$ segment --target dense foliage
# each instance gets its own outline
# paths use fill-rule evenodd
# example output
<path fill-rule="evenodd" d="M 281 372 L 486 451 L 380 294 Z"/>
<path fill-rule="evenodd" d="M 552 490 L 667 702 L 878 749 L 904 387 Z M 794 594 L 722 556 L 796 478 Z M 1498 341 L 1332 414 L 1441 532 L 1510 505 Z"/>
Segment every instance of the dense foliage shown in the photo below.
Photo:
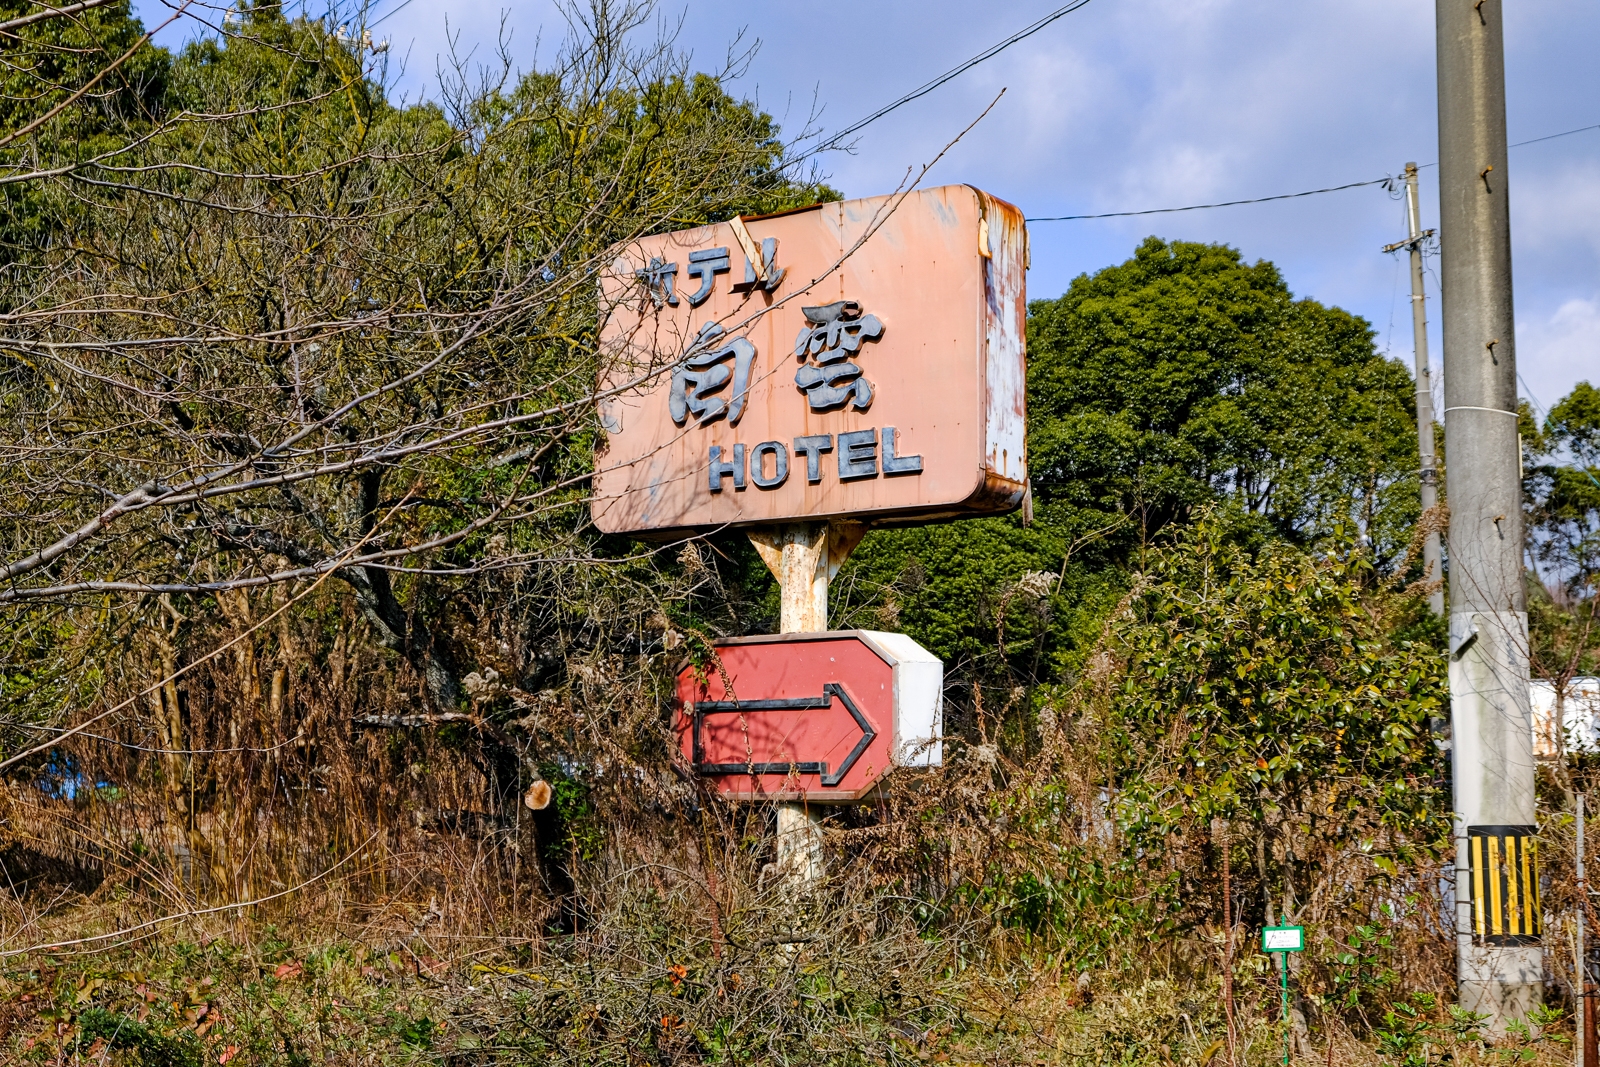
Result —
<path fill-rule="evenodd" d="M 1533 558 L 1547 569 L 1544 579 L 1573 598 L 1592 598 L 1600 571 L 1600 391 L 1585 380 L 1550 410 L 1542 426 L 1526 425 L 1525 444 L 1539 461 L 1527 475 L 1534 534 Z"/>
<path fill-rule="evenodd" d="M 1527 403 L 1523 405 L 1522 431 L 1526 458 L 1524 477 L 1530 534 L 1529 557 L 1534 581 L 1530 582 L 1531 651 L 1534 673 L 1564 688 L 1576 677 L 1600 674 L 1600 634 L 1596 630 L 1596 609 L 1600 602 L 1600 390 L 1585 380 L 1550 410 L 1542 424 L 1536 421 Z"/>
<path fill-rule="evenodd" d="M 1292 296 L 1276 267 L 1263 261 L 1250 265 L 1232 248 L 1149 238 L 1126 263 L 1077 278 L 1062 298 L 1034 303 L 1030 318 L 1030 454 L 1038 506 L 1058 506 L 1074 529 L 1092 529 L 1126 517 L 1119 541 L 1129 552 L 1199 505 L 1221 499 L 1262 534 L 1306 544 L 1352 524 L 1371 545 L 1379 565 L 1390 565 L 1404 548 L 1416 515 L 1415 426 L 1412 383 L 1402 364 L 1374 351 L 1371 326 L 1346 312 Z"/>
<path fill-rule="evenodd" d="M 0 244 L 12 269 L 29 266 L 31 253 L 63 240 L 62 230 L 76 217 L 81 202 L 42 178 L 76 172 L 99 179 L 111 178 L 117 167 L 128 166 L 131 147 L 156 124 L 158 115 L 170 106 L 172 56 L 145 41 L 146 28 L 131 16 L 127 0 L 92 7 L 71 19 L 49 19 L 19 26 L 6 35 L 5 64 L 0 74 L 0 169 L 4 174 Z M 36 14 L 39 6 L 22 0 L 8 0 L 0 5 L 0 23 Z"/>
<path fill-rule="evenodd" d="M 1252 552 L 1228 542 L 1225 529 L 1209 516 L 1167 548 L 1156 551 L 1114 624 L 1104 654 L 1121 665 L 1119 684 L 1108 690 L 1101 714 L 1114 770 L 1108 776 L 1131 844 L 1158 853 L 1175 837 L 1204 837 L 1219 818 L 1257 847 L 1258 900 L 1281 899 L 1274 910 L 1291 915 L 1319 896 L 1341 892 L 1332 872 L 1351 851 L 1367 855 L 1392 874 L 1399 859 L 1443 854 L 1452 833 L 1447 765 L 1431 730 L 1446 712 L 1445 663 L 1435 648 L 1395 637 L 1395 615 L 1413 608 L 1409 598 L 1378 588 L 1369 556 L 1348 544 L 1312 554 L 1278 542 Z"/>
<path fill-rule="evenodd" d="M 1349 313 L 1293 296 L 1271 263 L 1249 264 L 1231 247 L 1149 239 L 1123 264 L 1077 278 L 1064 296 L 1031 304 L 1028 327 L 1030 456 L 1033 524 L 1025 529 L 1019 517 L 875 535 L 859 551 L 843 581 L 840 606 L 850 618 L 895 620 L 953 663 L 958 677 L 1006 687 L 1068 679 L 1094 643 L 1098 625 L 1149 548 L 1200 508 L 1219 507 L 1235 538 L 1312 546 L 1341 527 L 1358 532 L 1380 573 L 1401 565 L 1418 514 L 1414 398 L 1407 370 L 1374 350 L 1370 326 Z"/>
<path fill-rule="evenodd" d="M 1228 542 L 1220 525 L 1209 518 L 1183 534 L 1175 547 L 1158 550 L 1135 588 L 1107 653 L 1126 662 L 1109 716 L 1127 739 L 1117 761 L 1122 794 L 1140 823 L 1138 832 L 1158 839 L 1186 820 L 1221 816 L 1259 823 L 1332 821 L 1336 834 L 1360 836 L 1379 824 L 1441 840 L 1449 828 L 1443 764 L 1428 729 L 1444 708 L 1444 665 L 1434 649 L 1393 638 L 1393 600 L 1374 588 L 1370 558 L 1347 544 L 1317 555 L 1273 543 L 1254 553 Z"/>
<path fill-rule="evenodd" d="M 53 14 L 10 32 L 0 160 L 8 196 L 0 353 L 0 845 L 0 1049 L 41 1062 L 510 1062 L 1014 1062 L 1217 1063 L 1232 1025 L 1241 1062 L 1277 1060 L 1276 984 L 1238 926 L 1286 915 L 1312 932 L 1297 974 L 1299 1024 L 1405 1055 L 1432 1040 L 1471 1060 L 1472 1020 L 1422 1017 L 1427 995 L 1447 992 L 1455 941 L 1439 891 L 1448 833 L 1446 766 L 1431 730 L 1446 705 L 1440 629 L 1416 591 L 1416 446 L 1410 378 L 1358 317 L 1292 294 L 1276 268 L 1229 247 L 1153 239 L 1029 311 L 1031 514 L 870 533 L 832 588 L 833 624 L 905 631 L 947 660 L 945 763 L 828 817 L 828 880 L 803 892 L 776 877 L 770 808 L 726 805 L 677 761 L 666 694 L 686 653 L 708 663 L 712 638 L 774 628 L 775 587 L 739 532 L 649 546 L 599 536 L 587 521 L 604 251 L 635 236 L 837 196 L 791 152 L 773 119 L 661 44 L 635 48 L 648 3 L 570 8 L 570 39 L 545 67 L 517 80 L 446 75 L 435 103 L 396 104 L 368 37 L 260 0 L 175 55 L 150 46 L 124 2 Z M 1583 383 L 1540 422 L 1525 418 L 1535 664 L 1563 684 L 1597 665 L 1593 621 L 1600 548 L 1600 392 Z M 1565 823 L 1549 818 L 1543 845 L 1552 914 L 1574 914 Z M 1552 763 L 1543 801 L 1554 814 L 1570 780 Z"/>

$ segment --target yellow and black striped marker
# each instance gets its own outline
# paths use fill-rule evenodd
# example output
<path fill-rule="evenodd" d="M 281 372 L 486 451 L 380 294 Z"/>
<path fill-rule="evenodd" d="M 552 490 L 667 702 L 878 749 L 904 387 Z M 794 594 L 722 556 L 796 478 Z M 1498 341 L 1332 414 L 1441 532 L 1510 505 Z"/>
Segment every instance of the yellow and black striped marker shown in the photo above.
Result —
<path fill-rule="evenodd" d="M 1541 934 L 1541 920 L 1536 844 L 1537 827 L 1532 825 L 1483 825 L 1468 827 L 1470 867 L 1470 896 L 1472 904 L 1474 941 L 1483 944 L 1505 946 L 1536 944 Z"/>

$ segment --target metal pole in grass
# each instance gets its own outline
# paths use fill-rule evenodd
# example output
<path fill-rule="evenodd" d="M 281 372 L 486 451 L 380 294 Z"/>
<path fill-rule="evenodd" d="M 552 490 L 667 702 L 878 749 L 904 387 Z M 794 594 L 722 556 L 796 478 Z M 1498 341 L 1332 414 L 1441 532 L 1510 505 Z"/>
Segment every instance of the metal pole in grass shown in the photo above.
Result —
<path fill-rule="evenodd" d="M 1282 1014 L 1284 1030 L 1284 1067 L 1289 1067 L 1290 1055 L 1290 1015 L 1288 981 L 1287 957 L 1285 955 L 1279 969 L 1280 973 L 1282 996 Z"/>
<path fill-rule="evenodd" d="M 1585 858 L 1586 795 L 1578 791 L 1575 795 L 1575 848 L 1578 903 L 1576 922 L 1575 950 L 1577 1009 L 1574 1014 L 1574 1067 L 1584 1067 L 1594 1060 L 1594 1052 L 1587 1029 L 1587 1021 L 1593 1014 L 1589 1002 L 1589 986 L 1586 962 L 1586 924 L 1587 892 Z"/>
<path fill-rule="evenodd" d="M 1288 977 L 1288 953 L 1302 951 L 1304 946 L 1304 927 L 1287 925 L 1262 928 L 1262 950 L 1268 954 L 1280 954 L 1279 965 L 1282 994 L 1282 1018 L 1284 1031 L 1284 1066 L 1288 1067 L 1290 1060 L 1290 1034 L 1291 1028 Z"/>

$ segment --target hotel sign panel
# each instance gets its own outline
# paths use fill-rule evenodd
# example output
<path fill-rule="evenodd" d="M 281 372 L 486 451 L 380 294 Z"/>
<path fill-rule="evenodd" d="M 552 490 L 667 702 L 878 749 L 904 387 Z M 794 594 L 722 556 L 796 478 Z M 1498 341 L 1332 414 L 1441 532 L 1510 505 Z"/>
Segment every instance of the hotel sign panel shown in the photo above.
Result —
<path fill-rule="evenodd" d="M 597 452 L 592 511 L 598 528 L 610 533 L 646 534 L 848 517 L 874 524 L 1010 511 L 1021 503 L 1027 482 L 1024 449 L 1025 230 L 1019 210 L 968 186 L 948 186 L 904 195 L 849 201 L 649 237 L 615 248 L 603 282 L 601 417 L 605 438 Z"/>

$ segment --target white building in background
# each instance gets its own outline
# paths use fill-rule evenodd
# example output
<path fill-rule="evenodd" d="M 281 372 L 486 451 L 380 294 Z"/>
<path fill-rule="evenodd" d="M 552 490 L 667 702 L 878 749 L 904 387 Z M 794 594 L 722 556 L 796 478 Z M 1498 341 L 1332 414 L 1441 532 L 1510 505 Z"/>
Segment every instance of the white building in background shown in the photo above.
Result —
<path fill-rule="evenodd" d="M 1564 753 L 1600 754 L 1600 677 L 1575 677 L 1568 682 L 1565 692 L 1559 702 L 1555 684 L 1547 680 L 1532 680 L 1531 696 L 1534 754 L 1538 759 L 1557 759 Z"/>

